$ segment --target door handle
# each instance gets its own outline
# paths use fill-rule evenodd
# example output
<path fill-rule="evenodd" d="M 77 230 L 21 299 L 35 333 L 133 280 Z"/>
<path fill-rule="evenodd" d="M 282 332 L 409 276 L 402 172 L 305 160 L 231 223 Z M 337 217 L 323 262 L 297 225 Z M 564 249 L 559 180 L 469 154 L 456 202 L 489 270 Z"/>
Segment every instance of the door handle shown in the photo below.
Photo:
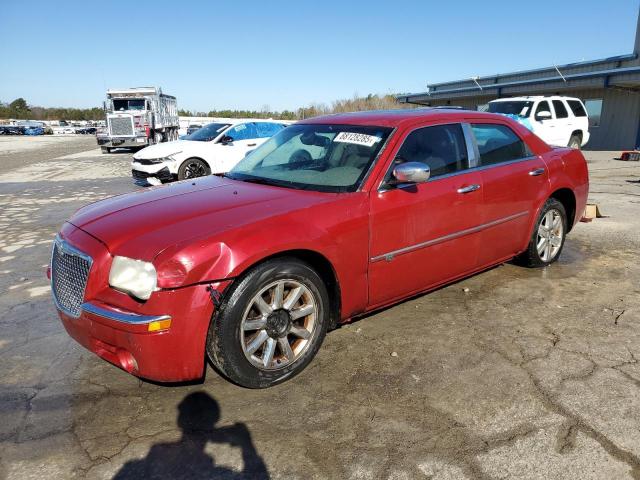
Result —
<path fill-rule="evenodd" d="M 537 176 L 542 175 L 545 171 L 545 169 L 543 168 L 540 168 L 536 169 L 529 171 L 529 175 L 532 176 Z"/>
<path fill-rule="evenodd" d="M 252 143 L 250 144 L 246 145 L 250 147 L 256 146 L 256 143 Z"/>
<path fill-rule="evenodd" d="M 456 189 L 458 193 L 463 194 L 469 193 L 477 190 L 481 187 L 480 186 L 479 184 L 472 184 L 467 186 Z"/>

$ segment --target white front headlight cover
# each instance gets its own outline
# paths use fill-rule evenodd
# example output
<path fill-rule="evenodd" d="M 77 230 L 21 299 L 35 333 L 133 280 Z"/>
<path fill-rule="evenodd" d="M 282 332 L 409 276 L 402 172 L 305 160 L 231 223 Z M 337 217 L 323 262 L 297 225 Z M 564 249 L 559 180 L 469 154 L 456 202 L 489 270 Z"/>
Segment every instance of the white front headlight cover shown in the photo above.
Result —
<path fill-rule="evenodd" d="M 157 288 L 157 274 L 154 265 L 151 263 L 120 256 L 115 256 L 112 263 L 109 275 L 109 285 L 116 289 L 130 294 L 142 300 L 147 300 Z"/>

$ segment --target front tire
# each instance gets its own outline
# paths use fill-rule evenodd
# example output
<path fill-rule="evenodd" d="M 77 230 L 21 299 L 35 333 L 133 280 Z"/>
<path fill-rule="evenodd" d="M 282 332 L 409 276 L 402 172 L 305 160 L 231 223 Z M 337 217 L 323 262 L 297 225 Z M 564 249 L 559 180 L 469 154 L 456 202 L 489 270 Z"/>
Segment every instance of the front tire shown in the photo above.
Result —
<path fill-rule="evenodd" d="M 203 160 L 196 158 L 189 158 L 183 162 L 178 171 L 178 179 L 181 180 L 195 178 L 209 175 L 211 174 L 211 170 L 207 164 Z"/>
<path fill-rule="evenodd" d="M 111 148 L 107 147 L 101 147 L 101 150 L 102 154 L 107 154 L 111 153 Z"/>
<path fill-rule="evenodd" d="M 207 339 L 207 353 L 214 366 L 226 377 L 237 384 L 250 388 L 266 388 L 280 383 L 297 375 L 309 364 L 322 344 L 328 326 L 329 302 L 326 286 L 317 273 L 307 264 L 292 258 L 279 258 L 264 262 L 250 270 L 233 285 L 212 319 Z"/>
<path fill-rule="evenodd" d="M 532 234 L 527 250 L 517 258 L 518 262 L 529 267 L 542 267 L 550 264 L 556 261 L 559 257 L 561 253 L 565 242 L 568 225 L 566 211 L 562 203 L 554 198 L 549 198 L 545 203 L 539 215 Z"/>

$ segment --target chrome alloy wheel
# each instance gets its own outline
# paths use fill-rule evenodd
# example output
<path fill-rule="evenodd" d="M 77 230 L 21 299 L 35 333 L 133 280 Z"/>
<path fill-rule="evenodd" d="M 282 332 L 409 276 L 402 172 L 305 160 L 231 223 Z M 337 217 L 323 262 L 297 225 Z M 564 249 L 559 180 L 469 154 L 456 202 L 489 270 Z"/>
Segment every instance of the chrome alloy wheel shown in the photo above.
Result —
<path fill-rule="evenodd" d="M 317 324 L 317 302 L 310 290 L 298 281 L 290 279 L 284 279 L 269 284 L 253 297 L 244 313 L 240 327 L 240 340 L 245 355 L 252 365 L 264 370 L 274 370 L 287 366 L 302 356 L 310 346 Z"/>
<path fill-rule="evenodd" d="M 550 209 L 543 217 L 538 227 L 536 247 L 540 259 L 544 262 L 549 262 L 555 258 L 562 246 L 564 231 L 564 227 L 561 213 L 555 209 Z"/>
<path fill-rule="evenodd" d="M 204 176 L 206 175 L 206 169 L 204 165 L 200 162 L 196 161 L 193 161 L 188 163 L 185 169 L 185 178 L 194 178 Z"/>

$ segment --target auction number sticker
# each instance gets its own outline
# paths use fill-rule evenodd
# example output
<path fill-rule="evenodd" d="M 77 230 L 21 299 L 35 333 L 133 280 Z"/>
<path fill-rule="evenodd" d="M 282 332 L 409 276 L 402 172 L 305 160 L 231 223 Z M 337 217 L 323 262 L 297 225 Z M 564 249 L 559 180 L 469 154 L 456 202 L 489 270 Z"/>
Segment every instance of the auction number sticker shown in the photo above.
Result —
<path fill-rule="evenodd" d="M 338 142 L 354 144 L 370 147 L 381 140 L 381 138 L 376 136 L 358 133 L 348 132 L 341 132 L 334 138 L 333 142 Z"/>

